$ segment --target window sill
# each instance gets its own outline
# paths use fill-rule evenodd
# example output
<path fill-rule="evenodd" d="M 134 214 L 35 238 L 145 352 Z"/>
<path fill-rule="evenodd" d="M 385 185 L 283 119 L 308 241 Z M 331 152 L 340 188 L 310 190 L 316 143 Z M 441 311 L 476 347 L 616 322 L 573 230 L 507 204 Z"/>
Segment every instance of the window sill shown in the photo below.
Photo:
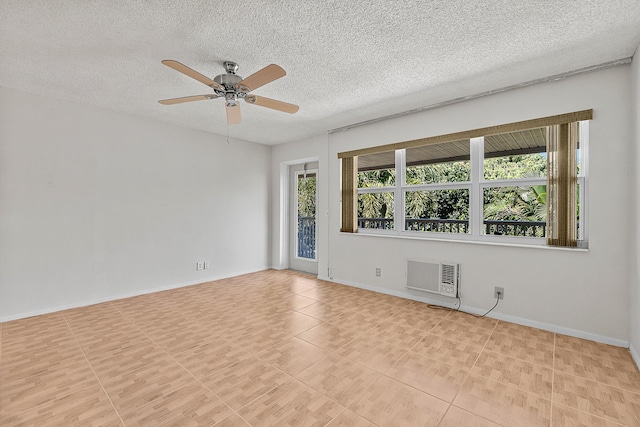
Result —
<path fill-rule="evenodd" d="M 354 233 L 344 232 L 338 232 L 342 235 L 365 236 L 377 238 L 386 238 L 412 240 L 440 242 L 477 245 L 511 247 L 561 251 L 578 252 L 589 252 L 588 247 L 584 248 L 578 247 L 567 247 L 549 246 L 545 244 L 531 244 L 502 241 L 473 240 L 472 238 L 464 239 L 443 238 L 427 236 L 405 235 L 401 235 L 394 232 L 383 233 L 361 232 Z"/>

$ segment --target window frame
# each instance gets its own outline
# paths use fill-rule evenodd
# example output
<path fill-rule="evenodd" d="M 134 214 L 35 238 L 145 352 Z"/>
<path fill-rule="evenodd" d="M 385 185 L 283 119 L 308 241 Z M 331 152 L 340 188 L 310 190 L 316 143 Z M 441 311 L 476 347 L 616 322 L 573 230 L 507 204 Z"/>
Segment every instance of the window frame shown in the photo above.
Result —
<path fill-rule="evenodd" d="M 532 237 L 484 234 L 484 189 L 489 188 L 547 185 L 547 177 L 509 179 L 505 180 L 487 180 L 484 176 L 484 136 L 469 138 L 471 163 L 471 181 L 443 183 L 406 185 L 406 148 L 395 149 L 395 162 L 396 184 L 392 187 L 379 187 L 357 188 L 357 196 L 364 193 L 394 192 L 394 228 L 389 230 L 358 228 L 358 233 L 363 234 L 397 237 L 406 237 L 433 240 L 470 241 L 514 245 L 549 247 L 545 237 Z M 455 189 L 469 189 L 469 233 L 455 233 L 406 230 L 406 218 L 405 201 L 406 193 L 410 191 L 423 191 L 452 190 Z M 589 119 L 585 120 L 578 120 L 580 132 L 580 149 L 578 161 L 579 169 L 577 180 L 579 191 L 578 199 L 580 208 L 578 235 L 578 248 L 588 248 L 588 181 Z"/>

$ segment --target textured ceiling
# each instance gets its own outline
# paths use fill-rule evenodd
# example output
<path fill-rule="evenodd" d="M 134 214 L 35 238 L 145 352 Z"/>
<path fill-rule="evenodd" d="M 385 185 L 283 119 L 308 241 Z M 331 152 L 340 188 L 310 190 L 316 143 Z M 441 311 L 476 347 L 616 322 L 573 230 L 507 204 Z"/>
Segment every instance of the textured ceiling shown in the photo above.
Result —
<path fill-rule="evenodd" d="M 161 99 L 210 93 L 207 87 L 159 63 L 164 59 L 174 59 L 212 78 L 223 71 L 222 62 L 229 59 L 240 64 L 238 74 L 245 77 L 273 62 L 287 70 L 287 76 L 256 90 L 256 94 L 300 105 L 300 112 L 292 115 L 242 103 L 243 124 L 228 127 L 230 136 L 271 145 L 312 136 L 343 126 L 632 56 L 640 41 L 640 3 L 636 0 L 517 0 L 344 1 L 313 1 L 241 0 L 225 1 L 95 0 L 1 0 L 0 5 L 0 86 L 148 117 L 219 134 L 227 133 L 224 102 L 220 99 L 168 106 L 157 103 Z"/>

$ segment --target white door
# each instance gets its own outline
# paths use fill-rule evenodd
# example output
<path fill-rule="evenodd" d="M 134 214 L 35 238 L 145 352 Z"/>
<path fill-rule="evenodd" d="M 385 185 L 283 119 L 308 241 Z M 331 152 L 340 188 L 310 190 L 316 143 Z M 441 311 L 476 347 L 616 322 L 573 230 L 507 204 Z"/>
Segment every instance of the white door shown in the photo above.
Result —
<path fill-rule="evenodd" d="M 318 166 L 317 162 L 298 165 L 292 165 L 289 172 L 290 180 L 290 203 L 289 246 L 289 268 L 317 275 L 316 233 L 317 229 L 316 215 L 317 195 L 317 173 Z"/>

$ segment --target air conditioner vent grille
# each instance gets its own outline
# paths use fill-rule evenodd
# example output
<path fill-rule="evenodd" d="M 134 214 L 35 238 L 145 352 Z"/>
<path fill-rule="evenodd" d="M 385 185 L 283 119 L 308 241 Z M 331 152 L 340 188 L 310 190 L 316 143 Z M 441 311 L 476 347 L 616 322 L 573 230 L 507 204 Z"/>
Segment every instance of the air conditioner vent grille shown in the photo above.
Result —
<path fill-rule="evenodd" d="M 455 267 L 454 265 L 446 264 L 442 264 L 442 283 L 450 285 L 454 285 L 456 280 L 455 273 Z"/>

